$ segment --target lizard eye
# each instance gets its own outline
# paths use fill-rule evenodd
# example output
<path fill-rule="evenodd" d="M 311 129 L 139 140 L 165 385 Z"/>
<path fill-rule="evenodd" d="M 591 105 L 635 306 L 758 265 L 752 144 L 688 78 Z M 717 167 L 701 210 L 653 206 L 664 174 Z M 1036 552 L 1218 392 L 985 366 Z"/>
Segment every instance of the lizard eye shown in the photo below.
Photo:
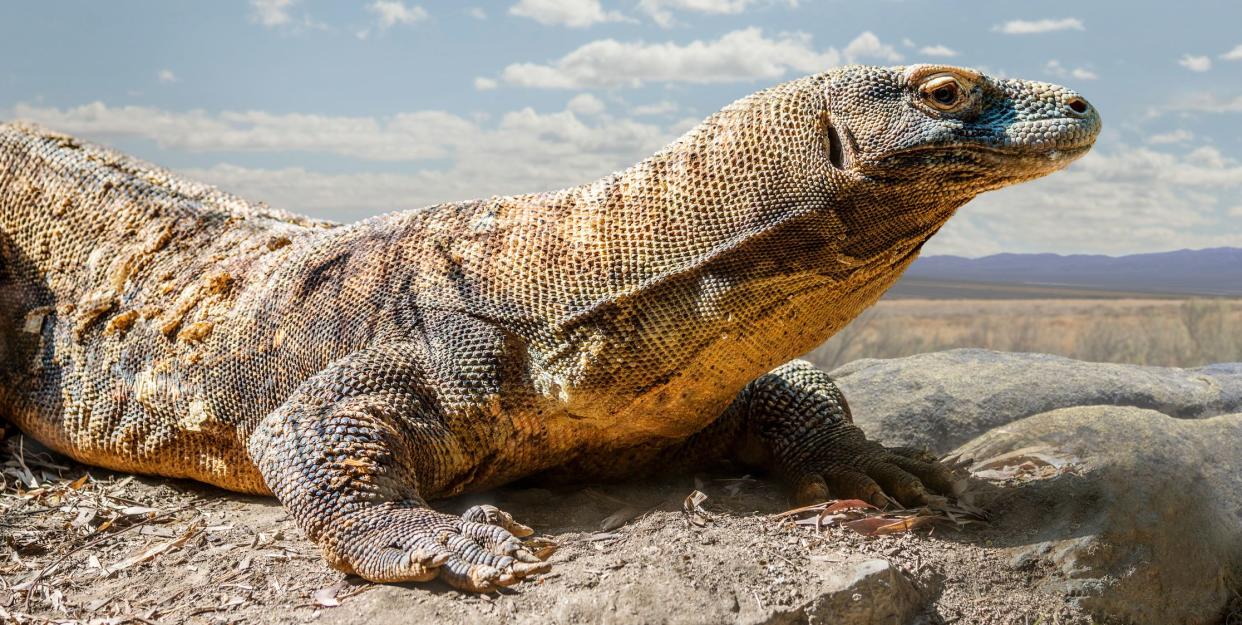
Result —
<path fill-rule="evenodd" d="M 966 100 L 967 90 L 953 75 L 943 75 L 933 76 L 922 86 L 921 91 L 925 100 L 934 108 L 945 111 L 950 111 L 960 107 Z"/>

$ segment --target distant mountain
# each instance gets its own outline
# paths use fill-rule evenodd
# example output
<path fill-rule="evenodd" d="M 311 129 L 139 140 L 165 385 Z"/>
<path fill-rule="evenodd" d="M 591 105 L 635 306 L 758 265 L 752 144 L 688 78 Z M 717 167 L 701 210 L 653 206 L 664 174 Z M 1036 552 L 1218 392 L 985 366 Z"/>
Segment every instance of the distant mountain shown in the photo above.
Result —
<path fill-rule="evenodd" d="M 970 291 L 985 291 L 992 287 L 1006 288 L 1016 286 L 1026 291 L 1070 297 L 1077 291 L 1100 291 L 1099 296 L 1158 295 L 1242 296 L 1242 248 L 1224 248 L 1185 250 L 1114 257 L 1101 255 L 1001 254 L 974 259 L 955 256 L 927 256 L 915 261 L 891 293 L 897 296 L 936 296 L 931 292 L 939 290 L 954 293 L 940 296 L 969 297 Z"/>

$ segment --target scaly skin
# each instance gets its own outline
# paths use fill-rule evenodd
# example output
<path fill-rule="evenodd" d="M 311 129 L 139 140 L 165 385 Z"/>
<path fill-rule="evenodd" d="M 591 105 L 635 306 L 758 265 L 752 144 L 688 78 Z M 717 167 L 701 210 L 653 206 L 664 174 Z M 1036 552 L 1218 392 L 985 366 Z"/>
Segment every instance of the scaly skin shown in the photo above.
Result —
<path fill-rule="evenodd" d="M 1099 117 L 1077 94 L 1058 86 L 985 77 L 969 70 L 927 66 L 880 68 L 852 66 L 786 83 L 733 103 L 657 154 L 625 171 L 564 191 L 446 204 L 337 227 L 266 209 L 113 152 L 28 125 L 0 125 L 0 417 L 69 457 L 114 469 L 200 480 L 232 490 L 276 495 L 333 566 L 378 581 L 443 579 L 460 588 L 489 591 L 547 567 L 517 539 L 531 531 L 494 508 L 474 508 L 461 518 L 434 512 L 424 502 L 538 473 L 599 480 L 728 458 L 769 469 L 787 481 L 800 500 L 839 496 L 916 504 L 953 486 L 943 466 L 865 440 L 830 378 L 794 357 L 822 342 L 880 296 L 956 209 L 979 193 L 1054 172 L 1088 150 L 1099 130 Z"/>

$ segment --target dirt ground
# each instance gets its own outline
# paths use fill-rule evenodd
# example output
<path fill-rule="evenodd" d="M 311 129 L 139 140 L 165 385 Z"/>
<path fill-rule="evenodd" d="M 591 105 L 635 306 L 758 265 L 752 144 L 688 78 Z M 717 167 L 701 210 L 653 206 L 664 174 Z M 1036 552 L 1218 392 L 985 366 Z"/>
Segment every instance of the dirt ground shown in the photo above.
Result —
<path fill-rule="evenodd" d="M 824 598 L 825 578 L 851 564 L 873 559 L 885 559 L 913 584 L 918 623 L 1091 623 L 1060 595 L 1040 590 L 1050 574 L 1008 557 L 1005 547 L 1021 541 L 1020 532 L 975 523 L 960 530 L 937 523 L 906 532 L 869 538 L 840 524 L 821 531 L 777 517 L 790 506 L 777 484 L 728 472 L 671 477 L 661 482 L 579 486 L 550 489 L 522 485 L 437 503 L 439 509 L 456 512 L 481 501 L 499 505 L 559 545 L 552 572 L 493 595 L 468 595 L 436 582 L 420 585 L 376 585 L 331 570 L 273 499 L 243 496 L 184 481 L 131 476 L 83 466 L 45 451 L 26 438 L 12 434 L 0 450 L 0 622 L 53 623 L 441 623 L 817 622 L 804 608 Z M 890 595 L 862 590 L 846 596 L 856 610 Z M 684 500 L 695 489 L 707 494 L 703 514 L 686 514 Z"/>

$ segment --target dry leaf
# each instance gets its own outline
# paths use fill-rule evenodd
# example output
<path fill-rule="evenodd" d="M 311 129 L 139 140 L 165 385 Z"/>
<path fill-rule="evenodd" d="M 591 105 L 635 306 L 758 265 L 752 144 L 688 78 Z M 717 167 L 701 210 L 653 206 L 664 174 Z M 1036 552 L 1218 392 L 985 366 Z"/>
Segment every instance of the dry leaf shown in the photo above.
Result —
<path fill-rule="evenodd" d="M 127 506 L 119 509 L 119 511 L 122 515 L 129 516 L 153 516 L 161 511 L 157 509 L 144 506 Z"/>
<path fill-rule="evenodd" d="M 70 526 L 76 528 L 82 528 L 88 526 L 93 521 L 97 514 L 97 510 L 90 508 L 79 509 L 74 520 L 70 522 Z"/>
<path fill-rule="evenodd" d="M 798 515 L 812 513 L 816 515 L 793 520 L 793 525 L 814 527 L 818 532 L 825 527 L 840 524 L 866 536 L 877 536 L 910 531 L 933 523 L 944 522 L 959 527 L 973 523 L 985 522 L 987 517 L 984 511 L 967 503 L 942 497 L 929 498 L 927 506 L 917 509 L 883 511 L 865 501 L 857 500 L 845 500 L 831 501 L 791 510 L 776 516 L 783 520 Z"/>
<path fill-rule="evenodd" d="M 325 587 L 315 591 L 312 596 L 316 605 L 324 607 L 335 607 L 340 605 L 340 601 L 337 597 L 338 593 L 347 585 L 347 580 L 343 579 L 330 586 Z"/>
<path fill-rule="evenodd" d="M 708 496 L 696 489 L 689 494 L 683 502 L 683 512 L 687 521 L 693 525 L 700 527 L 705 527 L 711 520 L 711 516 L 706 510 L 702 508 L 701 503 L 709 498 Z"/>
<path fill-rule="evenodd" d="M 181 547 L 200 531 L 200 526 L 192 524 L 178 537 L 173 540 L 155 545 L 134 556 L 108 566 L 106 570 L 107 575 L 130 567 L 134 565 L 154 558 L 165 552 Z"/>
<path fill-rule="evenodd" d="M 834 514 L 840 512 L 850 510 L 879 510 L 876 506 L 862 500 L 854 499 L 847 500 L 839 500 L 825 507 L 822 515 Z"/>
<path fill-rule="evenodd" d="M 881 531 L 896 522 L 892 519 L 881 517 L 866 517 L 842 523 L 844 526 L 856 532 L 865 536 L 875 536 L 887 533 L 894 533 L 891 531 Z"/>

